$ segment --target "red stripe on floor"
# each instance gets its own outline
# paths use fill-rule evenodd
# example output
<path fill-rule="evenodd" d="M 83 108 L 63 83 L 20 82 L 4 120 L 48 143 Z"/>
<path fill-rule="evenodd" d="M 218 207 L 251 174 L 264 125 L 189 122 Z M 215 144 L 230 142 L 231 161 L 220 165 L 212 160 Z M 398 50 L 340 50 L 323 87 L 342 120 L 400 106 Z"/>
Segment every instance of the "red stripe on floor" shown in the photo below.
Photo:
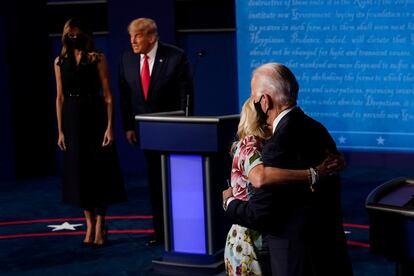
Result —
<path fill-rule="evenodd" d="M 360 242 L 352 241 L 348 240 L 347 243 L 348 245 L 353 246 L 367 248 L 371 247 L 370 246 L 369 244 Z"/>
<path fill-rule="evenodd" d="M 63 236 L 84 235 L 86 231 L 71 231 L 69 232 L 60 232 L 38 233 L 17 234 L 11 235 L 0 235 L 0 239 L 24 238 L 35 237 L 59 236 Z M 109 234 L 149 234 L 154 233 L 154 229 L 132 229 L 128 230 L 109 230 Z"/>
<path fill-rule="evenodd" d="M 38 223 L 60 222 L 71 221 L 85 221 L 85 218 L 56 218 L 54 219 L 46 219 L 28 220 L 12 221 L 0 222 L 0 226 L 9 225 L 27 224 Z M 148 216 L 137 215 L 133 216 L 107 216 L 106 218 L 107 220 L 124 219 L 152 219 L 152 216 Z"/>
<path fill-rule="evenodd" d="M 343 223 L 344 228 L 345 227 L 356 228 L 365 229 L 369 229 L 369 225 L 355 224 L 347 223 Z"/>

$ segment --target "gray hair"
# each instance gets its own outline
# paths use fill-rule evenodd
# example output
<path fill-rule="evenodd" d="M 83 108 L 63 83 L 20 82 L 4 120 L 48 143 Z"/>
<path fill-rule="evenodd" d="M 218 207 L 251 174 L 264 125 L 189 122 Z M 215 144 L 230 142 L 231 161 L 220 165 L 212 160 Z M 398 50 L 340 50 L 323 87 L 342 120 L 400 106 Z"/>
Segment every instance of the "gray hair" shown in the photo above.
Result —
<path fill-rule="evenodd" d="M 286 105 L 291 106 L 296 105 L 299 87 L 298 83 L 294 75 L 285 65 L 277 63 L 269 63 L 262 65 L 254 70 L 253 75 L 256 79 L 255 84 L 255 93 L 259 96 L 264 94 L 268 94 L 275 101 L 281 105 Z"/>

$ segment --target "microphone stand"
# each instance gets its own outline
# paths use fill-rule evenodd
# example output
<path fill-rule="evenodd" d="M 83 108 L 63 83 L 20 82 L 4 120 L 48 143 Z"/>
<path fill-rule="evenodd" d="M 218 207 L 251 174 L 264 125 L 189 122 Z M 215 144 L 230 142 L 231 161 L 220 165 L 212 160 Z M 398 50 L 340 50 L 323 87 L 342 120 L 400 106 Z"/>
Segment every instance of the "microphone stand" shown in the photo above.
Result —
<path fill-rule="evenodd" d="M 186 101 L 185 116 L 186 117 L 188 117 L 189 113 L 189 100 L 190 96 L 191 95 L 187 94 Z"/>

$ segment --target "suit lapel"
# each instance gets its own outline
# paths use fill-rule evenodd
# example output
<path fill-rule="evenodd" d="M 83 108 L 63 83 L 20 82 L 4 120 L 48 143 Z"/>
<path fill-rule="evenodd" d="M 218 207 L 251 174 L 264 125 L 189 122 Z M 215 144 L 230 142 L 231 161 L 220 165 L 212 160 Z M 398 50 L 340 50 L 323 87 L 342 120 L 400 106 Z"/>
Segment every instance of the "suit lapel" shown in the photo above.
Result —
<path fill-rule="evenodd" d="M 149 89 L 148 91 L 148 95 L 149 99 L 152 98 L 157 90 L 156 89 L 157 81 L 166 62 L 166 57 L 165 52 L 163 46 L 161 42 L 158 42 L 158 47 L 154 62 L 154 63 L 151 76 Z"/>

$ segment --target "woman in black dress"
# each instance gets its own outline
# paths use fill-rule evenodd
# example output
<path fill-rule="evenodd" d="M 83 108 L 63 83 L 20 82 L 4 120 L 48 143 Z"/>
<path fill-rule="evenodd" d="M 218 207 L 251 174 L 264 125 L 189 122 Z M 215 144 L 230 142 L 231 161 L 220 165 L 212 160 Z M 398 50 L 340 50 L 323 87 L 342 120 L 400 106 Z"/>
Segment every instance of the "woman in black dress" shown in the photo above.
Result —
<path fill-rule="evenodd" d="M 63 201 L 83 209 L 86 220 L 87 228 L 83 244 L 88 245 L 102 246 L 106 240 L 105 214 L 108 204 L 124 202 L 126 197 L 122 176 L 120 170 L 116 149 L 113 143 L 113 105 L 108 76 L 108 66 L 104 55 L 95 49 L 91 36 L 82 27 L 79 21 L 75 19 L 70 19 L 64 25 L 62 37 L 62 49 L 60 54 L 55 60 L 54 64 L 57 88 L 56 106 L 58 129 L 58 146 L 63 152 Z"/>

